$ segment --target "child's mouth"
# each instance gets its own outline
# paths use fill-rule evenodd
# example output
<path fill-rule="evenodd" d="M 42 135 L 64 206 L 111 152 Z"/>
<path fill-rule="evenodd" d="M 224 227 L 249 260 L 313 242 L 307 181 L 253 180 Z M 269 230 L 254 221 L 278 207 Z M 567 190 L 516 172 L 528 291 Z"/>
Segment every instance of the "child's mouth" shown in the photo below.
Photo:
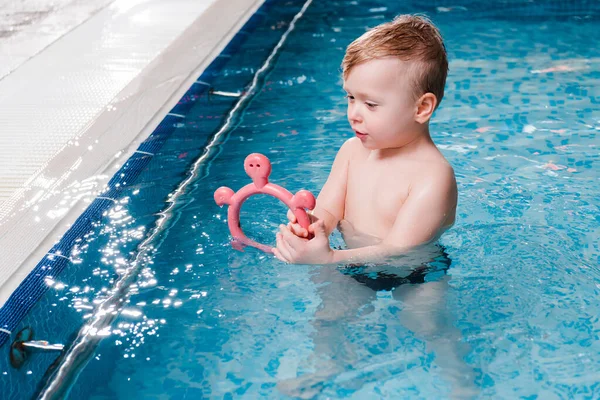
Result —
<path fill-rule="evenodd" d="M 355 131 L 356 136 L 360 139 L 363 140 L 369 135 L 358 131 Z"/>

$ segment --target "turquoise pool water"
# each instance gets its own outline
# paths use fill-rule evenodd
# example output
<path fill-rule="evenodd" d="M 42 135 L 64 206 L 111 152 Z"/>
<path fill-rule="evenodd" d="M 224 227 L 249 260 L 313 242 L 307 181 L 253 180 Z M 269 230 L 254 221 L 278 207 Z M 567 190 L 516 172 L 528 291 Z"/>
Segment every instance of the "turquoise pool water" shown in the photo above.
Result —
<path fill-rule="evenodd" d="M 78 373 L 70 398 L 284 398 L 295 395 L 329 398 L 440 398 L 470 394 L 482 398 L 599 398 L 600 390 L 596 372 L 600 363 L 600 330 L 599 211 L 600 55 L 597 48 L 598 11 L 541 9 L 525 2 L 500 2 L 492 12 L 475 5 L 445 6 L 392 5 L 374 1 L 313 2 L 287 40 L 257 95 L 242 113 L 239 122 L 176 203 L 169 225 L 150 245 L 154 248 L 116 321 L 106 329 L 93 357 Z M 339 68 L 345 46 L 368 28 L 404 12 L 426 12 L 441 29 L 449 52 L 450 68 L 445 97 L 431 124 L 432 137 L 455 168 L 460 191 L 457 224 L 441 238 L 450 266 L 446 274 L 434 273 L 422 283 L 376 292 L 328 267 L 286 265 L 251 248 L 243 253 L 231 250 L 225 219 L 226 211 L 213 204 L 212 192 L 222 184 L 236 189 L 249 182 L 241 163 L 251 151 L 266 154 L 273 163 L 272 181 L 295 191 L 304 188 L 317 193 L 325 181 L 337 149 L 352 134 L 347 123 Z M 205 95 L 181 100 L 195 104 L 160 151 L 116 207 L 85 238 L 73 258 L 77 261 L 42 299 L 21 326 L 32 325 L 40 337 L 68 344 L 134 257 L 138 245 L 152 229 L 159 211 L 167 208 L 167 196 L 182 182 L 212 133 L 218 130 L 236 99 Z M 244 89 L 303 3 L 294 1 L 272 5 L 268 16 L 214 79 L 215 90 L 236 91 Z M 44 374 L 57 355 L 36 353 L 22 370 L 11 370 L 6 359 L 0 360 L 4 390 L 14 398 L 33 397 L 45 383 Z M 285 208 L 273 199 L 250 199 L 242 211 L 245 230 L 264 242 L 272 241 L 277 225 L 285 219 Z M 338 234 L 332 243 L 341 244 Z"/>

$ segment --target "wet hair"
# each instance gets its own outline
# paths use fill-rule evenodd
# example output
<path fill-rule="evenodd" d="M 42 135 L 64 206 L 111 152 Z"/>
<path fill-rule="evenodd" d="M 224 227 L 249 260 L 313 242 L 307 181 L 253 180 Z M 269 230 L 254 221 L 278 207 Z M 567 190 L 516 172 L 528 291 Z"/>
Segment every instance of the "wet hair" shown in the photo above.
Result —
<path fill-rule="evenodd" d="M 447 53 L 440 33 L 436 26 L 427 18 L 419 15 L 399 15 L 392 21 L 374 27 L 352 42 L 347 48 L 342 64 L 343 76 L 346 80 L 350 72 L 355 66 L 371 60 L 389 57 L 396 57 L 403 61 L 409 62 L 415 99 L 428 92 L 432 93 L 436 96 L 438 106 L 443 97 L 448 68 Z"/>

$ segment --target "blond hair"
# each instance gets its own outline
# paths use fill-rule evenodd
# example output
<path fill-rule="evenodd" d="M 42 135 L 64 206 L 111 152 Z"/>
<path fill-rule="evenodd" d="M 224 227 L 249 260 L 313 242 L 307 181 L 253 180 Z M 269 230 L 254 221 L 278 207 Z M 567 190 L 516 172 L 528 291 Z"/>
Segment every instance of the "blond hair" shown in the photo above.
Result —
<path fill-rule="evenodd" d="M 448 64 L 446 50 L 440 32 L 430 20 L 425 17 L 416 15 L 400 15 L 392 21 L 377 26 L 371 29 L 355 40 L 348 46 L 342 64 L 343 76 L 345 80 L 354 66 L 371 60 L 388 57 L 396 57 L 403 61 L 415 62 L 413 84 L 415 99 L 428 92 L 435 94 L 438 106 L 444 96 L 444 88 L 448 70 Z"/>

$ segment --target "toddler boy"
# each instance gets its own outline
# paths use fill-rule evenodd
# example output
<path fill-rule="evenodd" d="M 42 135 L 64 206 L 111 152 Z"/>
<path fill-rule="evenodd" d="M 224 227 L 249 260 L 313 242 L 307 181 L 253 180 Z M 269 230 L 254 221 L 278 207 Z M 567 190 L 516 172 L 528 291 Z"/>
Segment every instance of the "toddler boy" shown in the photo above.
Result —
<path fill-rule="evenodd" d="M 302 264 L 346 264 L 379 263 L 407 253 L 414 247 L 434 241 L 454 223 L 457 203 L 457 188 L 453 169 L 431 140 L 428 122 L 443 97 L 448 65 L 445 47 L 438 29 L 426 18 L 412 15 L 402 15 L 391 21 L 371 29 L 349 45 L 342 63 L 344 86 L 348 100 L 348 119 L 355 136 L 344 143 L 338 152 L 327 180 L 318 197 L 308 232 L 297 224 L 293 213 L 288 212 L 289 226 L 281 225 L 274 254 L 284 262 Z M 337 226 L 349 249 L 335 250 L 330 247 L 329 235 Z M 315 236 L 309 240 L 309 233 Z"/>

